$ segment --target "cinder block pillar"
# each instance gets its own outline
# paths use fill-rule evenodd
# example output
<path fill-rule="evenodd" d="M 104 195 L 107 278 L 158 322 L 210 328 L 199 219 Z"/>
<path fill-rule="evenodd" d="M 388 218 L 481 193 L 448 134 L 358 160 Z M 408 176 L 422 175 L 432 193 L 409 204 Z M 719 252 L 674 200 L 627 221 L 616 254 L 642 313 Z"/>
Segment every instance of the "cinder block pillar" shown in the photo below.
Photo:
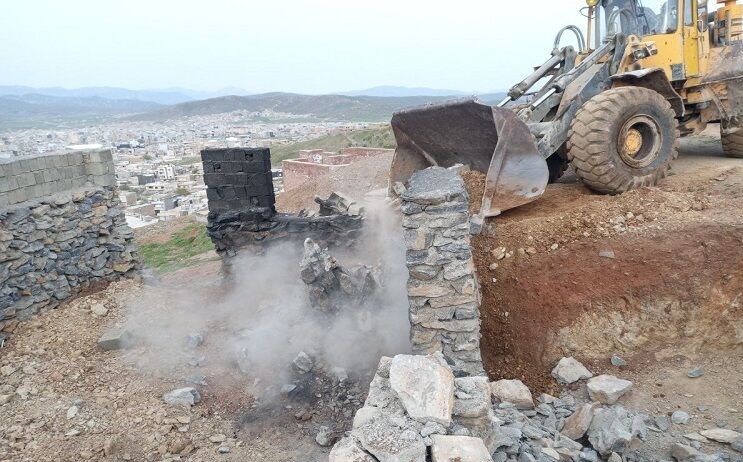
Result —
<path fill-rule="evenodd" d="M 433 167 L 415 173 L 410 179 L 407 191 L 401 196 L 404 234 L 407 249 L 406 260 L 409 272 L 408 293 L 410 306 L 411 340 L 415 354 L 425 354 L 440 350 L 451 364 L 454 371 L 459 376 L 484 374 L 480 351 L 480 297 L 470 245 L 468 199 L 463 180 L 456 171 L 437 167 Z"/>

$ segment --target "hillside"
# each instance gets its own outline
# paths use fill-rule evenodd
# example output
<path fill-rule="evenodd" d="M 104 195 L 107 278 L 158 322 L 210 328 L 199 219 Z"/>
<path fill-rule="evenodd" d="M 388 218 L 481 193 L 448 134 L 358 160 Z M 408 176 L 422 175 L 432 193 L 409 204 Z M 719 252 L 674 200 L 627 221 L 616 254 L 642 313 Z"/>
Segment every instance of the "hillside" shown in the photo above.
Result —
<path fill-rule="evenodd" d="M 353 147 L 394 148 L 396 144 L 389 124 L 384 126 L 368 129 L 351 131 L 329 135 L 306 141 L 284 145 L 271 146 L 271 153 L 272 163 L 276 166 L 280 165 L 280 161 L 296 157 L 296 151 L 310 149 L 321 149 L 334 152 L 346 147 Z"/>
<path fill-rule="evenodd" d="M 376 122 L 389 120 L 393 112 L 408 107 L 423 105 L 429 103 L 444 101 L 453 97 L 430 96 L 386 97 L 335 95 L 305 95 L 286 93 L 268 93 L 259 95 L 243 96 L 228 96 L 173 105 L 147 113 L 133 116 L 131 120 L 164 120 L 187 116 L 207 115 L 242 110 L 252 112 L 271 111 L 302 115 L 311 115 L 320 120 L 365 121 Z M 482 95 L 482 99 L 489 103 L 496 100 L 498 95 Z"/>

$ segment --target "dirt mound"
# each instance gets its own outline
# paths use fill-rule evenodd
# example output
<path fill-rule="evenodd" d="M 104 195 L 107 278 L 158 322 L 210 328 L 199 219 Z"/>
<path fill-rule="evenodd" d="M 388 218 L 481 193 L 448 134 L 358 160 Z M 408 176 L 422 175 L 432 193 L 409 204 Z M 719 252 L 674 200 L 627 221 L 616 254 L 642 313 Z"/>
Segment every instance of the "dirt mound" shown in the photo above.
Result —
<path fill-rule="evenodd" d="M 658 188 L 646 188 L 616 196 L 596 196 L 570 176 L 563 183 L 550 185 L 541 199 L 487 221 L 484 234 L 473 238 L 474 254 L 483 296 L 483 354 L 490 379 L 519 377 L 536 390 L 553 390 L 554 383 L 548 374 L 553 362 L 567 354 L 587 360 L 607 360 L 615 351 L 626 356 L 656 354 L 670 348 L 681 354 L 693 355 L 705 351 L 743 351 L 740 296 L 743 291 L 743 210 L 739 207 L 743 196 L 743 164 L 723 158 L 717 150 L 710 153 L 709 139 L 697 139 L 685 143 L 674 174 Z M 479 202 L 478 190 L 483 175 L 471 173 L 464 175 L 474 201 Z"/>
<path fill-rule="evenodd" d="M 327 197 L 332 191 L 340 192 L 358 201 L 362 199 L 364 194 L 371 191 L 387 187 L 389 170 L 392 160 L 392 154 L 385 154 L 366 159 L 328 173 L 320 177 L 308 180 L 298 187 L 282 192 L 277 196 L 276 205 L 278 211 L 289 213 L 295 213 L 302 209 L 315 210 L 318 206 L 314 201 L 314 196 Z"/>

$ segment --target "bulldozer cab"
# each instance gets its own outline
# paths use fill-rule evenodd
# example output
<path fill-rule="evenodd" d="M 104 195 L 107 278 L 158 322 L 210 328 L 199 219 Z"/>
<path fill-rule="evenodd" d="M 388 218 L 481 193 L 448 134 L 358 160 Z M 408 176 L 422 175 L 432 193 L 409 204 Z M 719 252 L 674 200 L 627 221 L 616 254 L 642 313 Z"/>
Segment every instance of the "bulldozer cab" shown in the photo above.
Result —
<path fill-rule="evenodd" d="M 707 0 L 604 0 L 596 10 L 596 43 L 602 43 L 607 37 L 616 33 L 639 36 L 644 41 L 653 43 L 657 53 L 643 61 L 643 68 L 657 67 L 664 70 L 669 81 L 678 81 L 700 76 L 706 70 L 700 61 L 709 49 L 708 25 L 707 12 Z"/>

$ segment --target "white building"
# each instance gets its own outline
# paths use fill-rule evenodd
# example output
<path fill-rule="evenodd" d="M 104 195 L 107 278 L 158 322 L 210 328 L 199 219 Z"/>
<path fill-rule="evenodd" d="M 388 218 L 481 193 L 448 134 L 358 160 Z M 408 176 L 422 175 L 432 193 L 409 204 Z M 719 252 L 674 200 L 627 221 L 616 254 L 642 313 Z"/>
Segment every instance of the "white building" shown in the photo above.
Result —
<path fill-rule="evenodd" d="M 157 168 L 157 173 L 158 177 L 162 180 L 171 180 L 175 178 L 175 167 L 171 164 L 165 164 L 167 165 L 162 165 Z"/>

